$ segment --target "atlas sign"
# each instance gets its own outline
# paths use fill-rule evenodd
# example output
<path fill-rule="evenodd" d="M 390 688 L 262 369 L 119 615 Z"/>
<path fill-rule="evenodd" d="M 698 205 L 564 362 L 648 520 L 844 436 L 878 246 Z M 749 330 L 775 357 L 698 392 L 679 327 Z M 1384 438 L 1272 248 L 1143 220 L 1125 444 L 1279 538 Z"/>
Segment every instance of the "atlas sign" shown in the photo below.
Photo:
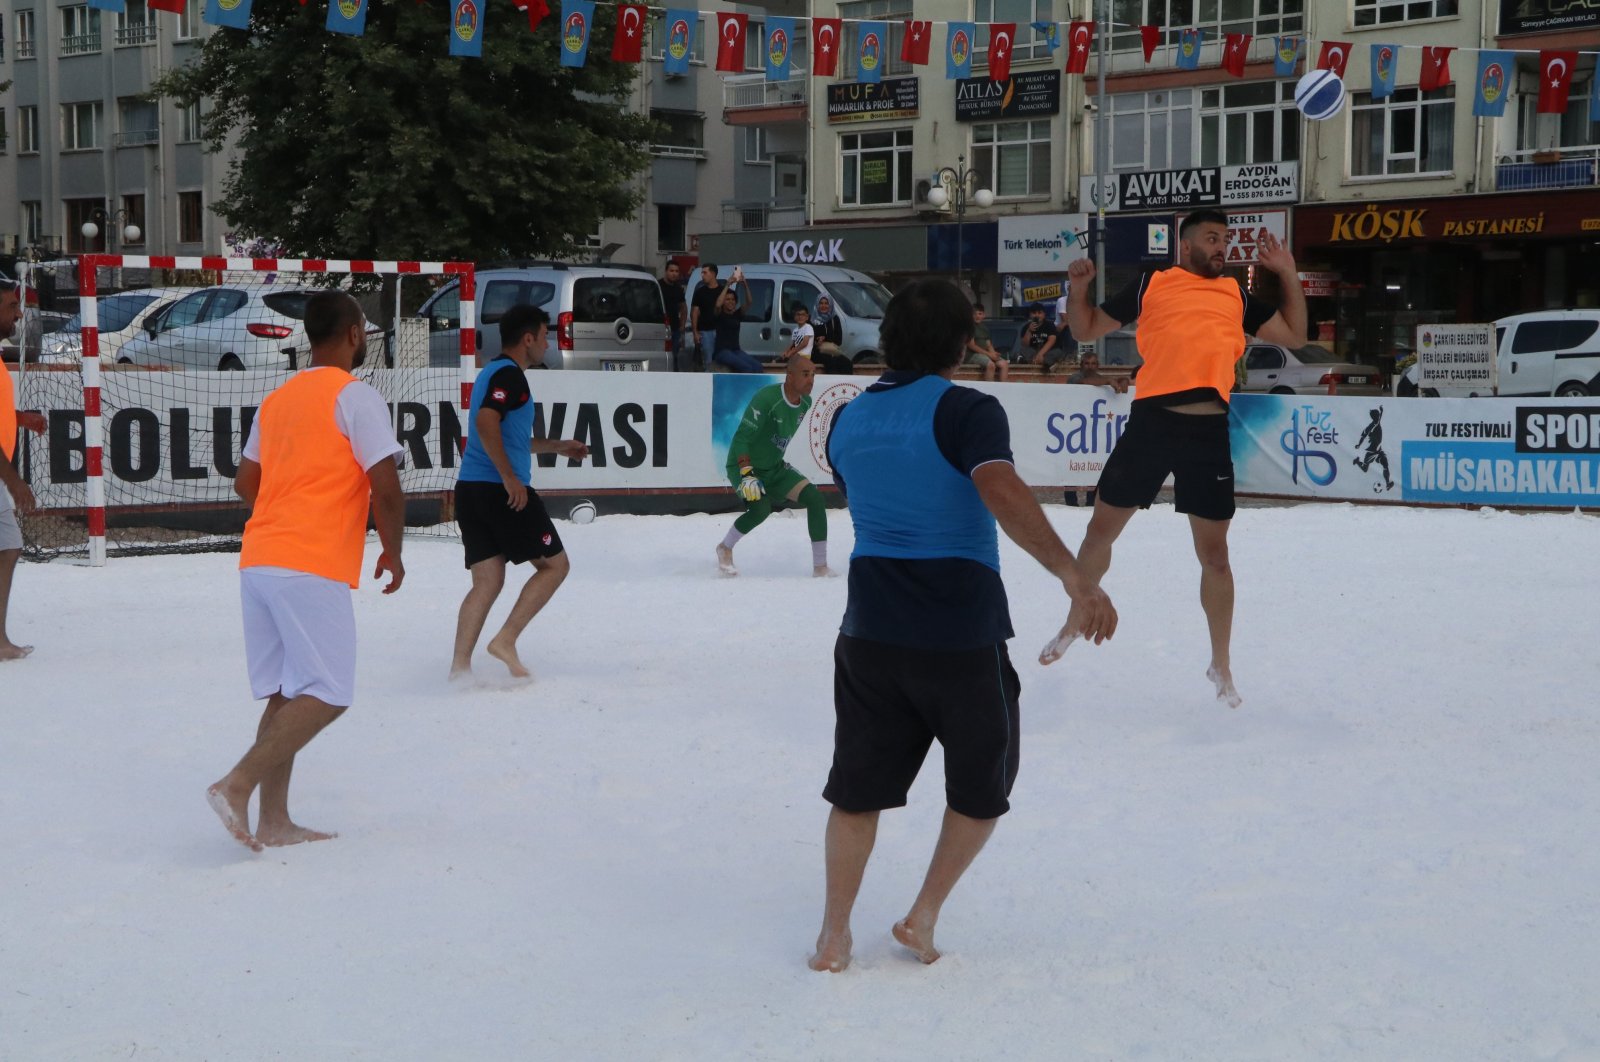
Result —
<path fill-rule="evenodd" d="M 779 240 L 769 241 L 769 264 L 793 264 L 797 263 L 822 264 L 844 262 L 843 237 L 829 239 Z"/>

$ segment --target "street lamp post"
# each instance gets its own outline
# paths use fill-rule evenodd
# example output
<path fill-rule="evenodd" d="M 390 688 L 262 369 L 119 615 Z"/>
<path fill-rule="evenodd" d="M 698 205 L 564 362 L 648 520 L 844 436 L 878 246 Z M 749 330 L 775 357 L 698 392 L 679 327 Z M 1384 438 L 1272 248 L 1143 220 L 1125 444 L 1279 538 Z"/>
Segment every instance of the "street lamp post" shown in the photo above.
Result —
<path fill-rule="evenodd" d="M 103 209 L 97 209 L 92 214 L 93 220 L 84 222 L 80 230 L 86 241 L 93 242 L 100 234 L 100 224 L 107 224 L 107 253 L 113 253 L 115 249 L 115 241 L 111 238 L 117 230 L 116 225 L 121 224 L 120 234 L 124 244 L 137 243 L 142 234 L 140 228 L 131 222 L 129 214 L 125 208 L 109 212 Z"/>
<path fill-rule="evenodd" d="M 991 206 L 995 197 L 989 188 L 972 188 L 977 182 L 977 172 L 966 165 L 965 155 L 960 155 L 956 167 L 943 166 L 933 175 L 927 197 L 929 204 L 936 208 L 943 208 L 946 203 L 952 203 L 957 225 L 957 265 L 956 274 L 958 285 L 963 282 L 964 219 L 969 199 L 981 209 Z"/>

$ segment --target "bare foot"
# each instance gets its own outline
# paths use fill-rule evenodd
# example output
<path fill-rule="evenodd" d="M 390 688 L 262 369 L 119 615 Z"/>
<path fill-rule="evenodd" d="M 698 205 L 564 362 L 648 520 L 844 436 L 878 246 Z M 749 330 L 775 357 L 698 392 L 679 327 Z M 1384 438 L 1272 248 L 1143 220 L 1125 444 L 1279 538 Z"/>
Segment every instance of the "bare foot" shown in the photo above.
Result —
<path fill-rule="evenodd" d="M 813 576 L 816 578 L 835 578 L 839 574 L 825 564 L 814 567 Z"/>
<path fill-rule="evenodd" d="M 826 930 L 819 936 L 816 951 L 808 961 L 809 969 L 820 972 L 841 972 L 849 966 L 851 960 L 852 938 L 850 933 L 847 929 L 841 934 L 829 934 Z"/>
<path fill-rule="evenodd" d="M 1242 703 L 1242 698 L 1234 686 L 1230 670 L 1219 669 L 1214 665 L 1207 670 L 1207 678 L 1213 682 L 1216 690 L 1216 696 L 1219 701 L 1223 701 L 1231 708 L 1238 708 Z"/>
<path fill-rule="evenodd" d="M 33 646 L 22 646 L 8 643 L 0 647 L 0 662 L 23 659 L 33 651 Z"/>
<path fill-rule="evenodd" d="M 734 565 L 732 549 L 719 544 L 716 548 L 716 553 L 719 571 L 724 575 L 732 576 L 737 574 L 737 570 Z"/>
<path fill-rule="evenodd" d="M 448 675 L 448 681 L 454 683 L 471 677 L 472 673 L 471 663 L 463 664 L 453 662 Z"/>
<path fill-rule="evenodd" d="M 486 650 L 489 654 L 505 663 L 513 678 L 531 678 L 531 673 L 522 663 L 516 651 L 514 642 L 505 642 L 498 636 L 487 644 Z"/>
<path fill-rule="evenodd" d="M 207 801 L 231 836 L 240 843 L 256 852 L 262 851 L 264 846 L 248 831 L 248 796 L 237 802 L 226 793 L 220 781 L 207 789 Z"/>
<path fill-rule="evenodd" d="M 336 833 L 313 830 L 296 825 L 291 822 L 286 827 L 280 828 L 258 827 L 257 838 L 262 845 L 275 847 L 331 839 L 337 837 Z"/>
<path fill-rule="evenodd" d="M 909 919 L 895 923 L 892 932 L 896 940 L 911 951 L 923 964 L 932 964 L 940 958 L 940 952 L 933 946 L 931 930 L 925 931 L 911 925 Z"/>

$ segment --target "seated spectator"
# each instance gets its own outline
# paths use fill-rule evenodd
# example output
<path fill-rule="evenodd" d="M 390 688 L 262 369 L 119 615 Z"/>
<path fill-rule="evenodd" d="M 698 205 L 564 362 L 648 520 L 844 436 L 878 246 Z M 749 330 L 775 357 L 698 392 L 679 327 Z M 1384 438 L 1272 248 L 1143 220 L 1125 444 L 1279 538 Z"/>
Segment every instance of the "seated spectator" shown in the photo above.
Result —
<path fill-rule="evenodd" d="M 730 282 L 721 293 L 716 307 L 715 328 L 712 361 L 734 372 L 757 373 L 764 371 L 762 365 L 756 358 L 740 349 L 742 314 L 748 303 L 747 286 Z"/>
<path fill-rule="evenodd" d="M 1002 382 L 1007 380 L 1010 365 L 1004 356 L 993 347 L 991 334 L 985 324 L 986 312 L 982 303 L 973 303 L 974 333 L 967 345 L 966 365 L 982 369 L 984 381 L 992 381 L 997 378 Z"/>
<path fill-rule="evenodd" d="M 810 321 L 809 310 L 802 304 L 797 304 L 790 310 L 795 326 L 789 348 L 780 356 L 785 363 L 793 356 L 807 357 L 814 361 L 819 371 L 825 374 L 848 375 L 853 374 L 853 364 L 839 352 L 836 344 L 833 348 L 836 353 L 826 354 L 820 350 L 816 331 Z"/>
<path fill-rule="evenodd" d="M 1104 376 L 1101 372 L 1097 353 L 1092 350 L 1083 352 L 1078 369 L 1067 377 L 1066 382 L 1070 384 L 1079 384 L 1110 387 L 1118 393 L 1125 393 L 1128 389 L 1128 380 L 1124 378 Z"/>
<path fill-rule="evenodd" d="M 1038 365 L 1047 372 L 1067 357 L 1067 353 L 1058 349 L 1058 337 L 1055 327 L 1046 320 L 1046 312 L 1043 304 L 1036 302 L 1028 306 L 1029 318 L 1018 340 L 1018 348 L 1023 354 L 1028 364 Z"/>

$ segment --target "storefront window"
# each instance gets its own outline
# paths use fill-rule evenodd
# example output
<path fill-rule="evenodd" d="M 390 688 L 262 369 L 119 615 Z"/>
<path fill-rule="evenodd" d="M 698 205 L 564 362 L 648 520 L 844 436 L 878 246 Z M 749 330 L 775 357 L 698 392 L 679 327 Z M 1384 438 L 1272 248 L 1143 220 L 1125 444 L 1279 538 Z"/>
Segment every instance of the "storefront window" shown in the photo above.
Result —
<path fill-rule="evenodd" d="M 972 152 L 973 168 L 978 175 L 978 187 L 990 188 L 998 198 L 1048 195 L 1050 191 L 1051 165 L 1051 123 L 1047 121 L 1019 122 L 975 125 L 972 130 Z"/>
<path fill-rule="evenodd" d="M 912 191 L 912 129 L 840 135 L 841 172 L 841 200 L 843 205 L 881 205 L 910 203 Z"/>
<path fill-rule="evenodd" d="M 1279 81 L 1241 83 L 1201 91 L 1200 162 L 1201 166 L 1236 165 L 1297 160 L 1300 137 L 1300 115 L 1293 102 L 1294 81 Z"/>
<path fill-rule="evenodd" d="M 1388 99 L 1374 100 L 1370 93 L 1352 93 L 1350 172 L 1354 177 L 1429 174 L 1449 175 L 1454 169 L 1453 133 L 1455 114 L 1454 85 L 1426 93 L 1417 88 L 1398 88 Z"/>

